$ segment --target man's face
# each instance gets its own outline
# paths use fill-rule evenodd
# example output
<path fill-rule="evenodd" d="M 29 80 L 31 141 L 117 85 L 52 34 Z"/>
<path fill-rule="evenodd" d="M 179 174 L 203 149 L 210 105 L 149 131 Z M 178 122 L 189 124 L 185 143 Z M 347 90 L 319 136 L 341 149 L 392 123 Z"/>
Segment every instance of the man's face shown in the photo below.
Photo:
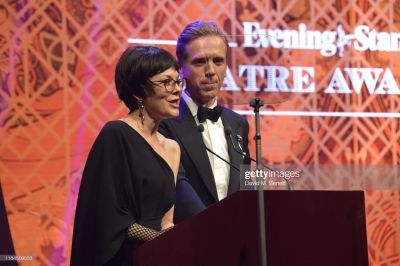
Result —
<path fill-rule="evenodd" d="M 191 97 L 197 104 L 205 106 L 210 106 L 213 102 L 221 88 L 225 77 L 227 66 L 226 58 L 227 52 L 227 48 L 225 43 L 221 37 L 215 36 L 205 36 L 192 41 L 185 47 L 187 56 L 183 63 L 181 61 L 182 73 L 187 83 L 187 89 Z"/>

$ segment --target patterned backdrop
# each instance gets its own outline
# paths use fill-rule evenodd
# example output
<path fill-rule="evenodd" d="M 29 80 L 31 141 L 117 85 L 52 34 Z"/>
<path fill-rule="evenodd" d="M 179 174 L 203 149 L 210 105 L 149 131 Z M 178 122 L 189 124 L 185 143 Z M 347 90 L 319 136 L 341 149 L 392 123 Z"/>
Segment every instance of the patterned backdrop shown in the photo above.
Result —
<path fill-rule="evenodd" d="M 16 255 L 34 255 L 36 260 L 19 263 L 23 265 L 68 265 L 75 206 L 82 170 L 90 147 L 99 130 L 106 121 L 119 117 L 128 112 L 116 98 L 113 80 L 113 71 L 119 56 L 129 45 L 127 38 L 175 40 L 185 24 L 195 20 L 216 21 L 239 47 L 231 48 L 229 55 L 230 70 L 238 86 L 244 89 L 247 79 L 239 77 L 239 65 L 311 66 L 315 68 L 315 93 L 308 93 L 223 91 L 220 101 L 237 110 L 246 111 L 248 101 L 256 95 L 268 103 L 262 110 L 269 111 L 300 111 L 400 113 L 400 95 L 382 95 L 370 93 L 364 86 L 360 93 L 336 94 L 324 93 L 336 68 L 354 67 L 365 68 L 390 68 L 396 83 L 400 85 L 400 52 L 361 52 L 345 47 L 343 54 L 326 57 L 313 50 L 280 49 L 264 48 L 243 48 L 243 22 L 259 22 L 261 28 L 282 29 L 297 29 L 300 22 L 306 24 L 308 30 L 336 30 L 340 23 L 346 33 L 352 32 L 357 25 L 366 25 L 378 31 L 400 32 L 400 2 L 393 0 L 252 0 L 222 1 L 204 0 L 182 1 L 160 0 L 103 1 L 99 0 L 53 0 L 19 1 L 3 0 L 0 4 L 0 139 L 0 178 Z M 304 170 L 305 174 L 293 185 L 297 189 L 328 189 L 333 187 L 338 177 L 347 184 L 353 182 L 357 176 L 342 165 L 396 168 L 400 162 L 400 125 L 398 117 L 370 117 L 299 115 L 264 116 L 261 121 L 262 153 L 265 161 L 276 166 L 289 164 Z M 400 265 L 400 203 L 399 172 L 389 171 L 390 178 L 368 186 L 361 186 L 365 191 L 369 255 L 370 265 Z M 254 115 L 247 115 L 251 127 L 250 136 L 254 135 Z M 334 166 L 335 171 L 324 171 L 326 167 Z M 165 45 L 173 54 L 175 46 Z M 343 188 L 361 188 L 357 185 Z M 254 155 L 254 142 L 250 149 Z"/>

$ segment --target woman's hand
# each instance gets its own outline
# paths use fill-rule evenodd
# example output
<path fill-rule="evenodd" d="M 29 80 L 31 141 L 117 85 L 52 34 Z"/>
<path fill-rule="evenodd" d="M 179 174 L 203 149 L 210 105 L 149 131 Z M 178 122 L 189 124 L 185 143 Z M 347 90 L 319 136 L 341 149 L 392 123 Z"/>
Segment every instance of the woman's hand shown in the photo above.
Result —
<path fill-rule="evenodd" d="M 161 221 L 161 230 L 163 231 L 168 229 L 174 226 L 173 220 L 174 206 L 169 210 L 169 211 L 165 213 Z"/>
<path fill-rule="evenodd" d="M 165 224 L 165 225 L 161 227 L 161 231 L 166 231 L 173 228 L 174 226 L 174 224 L 172 223 L 167 223 L 169 224 Z"/>

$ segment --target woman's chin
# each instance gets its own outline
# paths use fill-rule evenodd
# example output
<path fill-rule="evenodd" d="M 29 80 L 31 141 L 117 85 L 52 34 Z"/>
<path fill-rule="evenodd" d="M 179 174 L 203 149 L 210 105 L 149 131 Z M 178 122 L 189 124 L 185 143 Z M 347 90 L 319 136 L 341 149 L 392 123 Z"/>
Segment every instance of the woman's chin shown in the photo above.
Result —
<path fill-rule="evenodd" d="M 163 119 L 166 119 L 175 118 L 179 116 L 179 110 L 170 112 L 167 114 L 165 116 Z"/>

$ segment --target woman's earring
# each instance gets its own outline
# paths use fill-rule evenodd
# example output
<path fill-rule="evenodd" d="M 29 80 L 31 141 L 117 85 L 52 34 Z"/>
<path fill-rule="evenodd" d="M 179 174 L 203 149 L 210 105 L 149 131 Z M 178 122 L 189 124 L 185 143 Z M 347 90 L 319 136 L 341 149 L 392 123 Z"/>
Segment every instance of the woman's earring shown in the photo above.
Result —
<path fill-rule="evenodd" d="M 143 100 L 139 100 L 139 116 L 141 120 L 142 125 L 144 125 L 145 116 L 144 115 L 144 109 Z"/>

